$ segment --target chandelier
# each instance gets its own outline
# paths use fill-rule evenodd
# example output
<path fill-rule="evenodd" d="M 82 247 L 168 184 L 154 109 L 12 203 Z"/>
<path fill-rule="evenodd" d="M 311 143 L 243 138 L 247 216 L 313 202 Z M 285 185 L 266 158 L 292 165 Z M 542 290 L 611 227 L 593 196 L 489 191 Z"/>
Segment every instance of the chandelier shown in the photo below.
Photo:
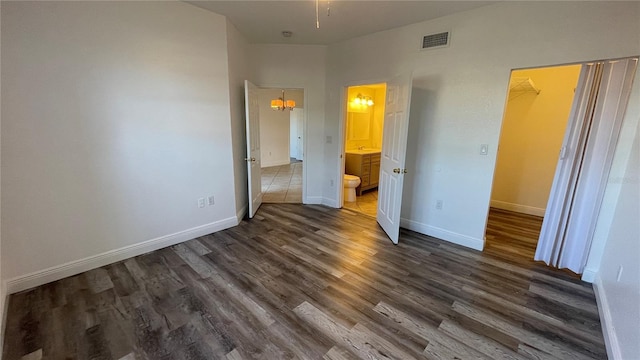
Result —
<path fill-rule="evenodd" d="M 280 97 L 276 99 L 271 100 L 271 108 L 274 110 L 278 110 L 282 111 L 286 110 L 290 110 L 290 111 L 294 109 L 296 104 L 294 100 L 285 100 L 285 93 L 283 89 L 282 91 L 282 97 Z"/>

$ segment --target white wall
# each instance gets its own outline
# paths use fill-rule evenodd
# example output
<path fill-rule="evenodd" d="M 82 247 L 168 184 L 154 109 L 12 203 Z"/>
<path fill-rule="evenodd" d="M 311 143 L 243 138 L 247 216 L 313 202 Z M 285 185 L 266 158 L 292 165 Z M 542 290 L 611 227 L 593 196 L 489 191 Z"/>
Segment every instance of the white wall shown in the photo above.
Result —
<path fill-rule="evenodd" d="M 340 97 L 342 86 L 349 84 L 388 79 L 403 72 L 413 72 L 415 87 L 423 107 L 411 109 L 408 151 L 402 214 L 404 226 L 451 241 L 482 249 L 501 122 L 503 115 L 510 71 L 515 68 L 535 67 L 637 55 L 640 51 L 640 34 L 638 24 L 640 3 L 554 2 L 508 2 L 358 38 L 330 46 L 327 55 L 327 98 L 325 135 L 335 137 L 339 135 Z M 452 31 L 450 47 L 427 51 L 417 50 L 422 36 L 445 30 Z M 325 145 L 325 178 L 339 180 L 338 145 Z M 323 189 L 326 197 L 337 198 L 338 190 L 325 184 Z M 479 155 L 480 144 L 489 144 L 489 156 Z M 443 200 L 443 210 L 435 210 L 436 199 Z"/>
<path fill-rule="evenodd" d="M 285 165 L 290 163 L 290 153 L 291 111 L 287 110 L 283 111 L 274 111 L 270 106 L 271 100 L 282 97 L 282 89 L 278 88 L 260 88 L 259 93 L 260 144 L 261 167 L 265 167 Z M 304 108 L 304 91 L 296 89 L 285 89 L 285 99 L 290 100 L 294 100 L 298 108 Z"/>
<path fill-rule="evenodd" d="M 305 101 L 305 160 L 303 164 L 304 179 L 303 188 L 303 203 L 320 203 L 324 202 L 322 187 L 327 178 L 323 176 L 324 150 L 325 72 L 326 47 L 313 45 L 252 45 L 252 52 L 253 65 L 255 73 L 255 82 L 259 87 L 272 88 L 295 88 L 304 89 Z"/>
<path fill-rule="evenodd" d="M 33 284 L 34 278 L 57 277 L 149 250 L 156 245 L 167 245 L 236 224 L 234 178 L 225 18 L 181 2 L 9 2 L 2 5 L 2 151 L 2 251 L 2 274 L 16 289 Z M 197 208 L 197 198 L 215 195 L 216 206 Z"/>
<path fill-rule="evenodd" d="M 608 341 L 609 357 L 613 359 L 635 359 L 640 353 L 640 282 L 640 225 L 638 221 L 640 217 L 640 153 L 640 127 L 635 130 L 635 138 L 624 176 L 614 181 L 620 184 L 620 189 L 613 219 L 608 236 L 596 282 L 601 318 L 606 319 L 604 329 L 605 337 Z M 619 282 L 617 278 L 619 267 L 623 267 Z"/>
<path fill-rule="evenodd" d="M 253 82 L 253 76 L 249 58 L 250 56 L 250 45 L 240 32 L 227 19 L 226 23 L 229 79 L 230 112 L 233 150 L 234 184 L 235 192 L 235 209 L 238 220 L 243 218 L 247 210 L 248 202 L 247 165 L 244 159 L 246 156 L 246 132 L 244 90 L 244 81 L 247 80 Z"/>

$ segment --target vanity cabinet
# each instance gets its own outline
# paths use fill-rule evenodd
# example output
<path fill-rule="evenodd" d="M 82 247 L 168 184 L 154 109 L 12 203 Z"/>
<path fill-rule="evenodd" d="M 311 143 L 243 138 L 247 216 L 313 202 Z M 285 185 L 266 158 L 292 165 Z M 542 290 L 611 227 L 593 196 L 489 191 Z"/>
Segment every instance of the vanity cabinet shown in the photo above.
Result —
<path fill-rule="evenodd" d="M 364 154 L 352 153 L 347 152 L 345 160 L 345 173 L 348 174 L 358 176 L 362 183 L 355 189 L 359 197 L 363 191 L 375 188 L 377 187 L 379 182 L 380 162 L 380 152 Z"/>

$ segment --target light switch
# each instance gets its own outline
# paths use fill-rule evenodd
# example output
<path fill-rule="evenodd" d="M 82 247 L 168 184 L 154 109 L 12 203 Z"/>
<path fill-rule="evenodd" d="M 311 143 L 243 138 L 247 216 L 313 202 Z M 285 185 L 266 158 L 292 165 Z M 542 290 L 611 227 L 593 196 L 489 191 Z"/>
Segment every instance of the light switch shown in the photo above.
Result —
<path fill-rule="evenodd" d="M 481 144 L 480 147 L 480 154 L 483 155 L 487 155 L 488 153 L 488 144 Z"/>

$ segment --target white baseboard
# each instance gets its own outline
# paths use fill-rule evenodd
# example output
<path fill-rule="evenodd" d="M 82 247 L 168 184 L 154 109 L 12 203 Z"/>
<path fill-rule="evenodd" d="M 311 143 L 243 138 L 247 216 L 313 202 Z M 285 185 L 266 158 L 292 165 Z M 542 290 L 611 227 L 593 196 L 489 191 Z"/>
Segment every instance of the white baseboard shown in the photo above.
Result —
<path fill-rule="evenodd" d="M 324 198 L 320 196 L 307 196 L 303 201 L 304 204 L 323 204 L 323 200 Z"/>
<path fill-rule="evenodd" d="M 479 239 L 440 228 L 403 218 L 401 221 L 401 227 L 440 239 L 477 250 L 482 251 L 484 244 L 483 239 Z"/>
<path fill-rule="evenodd" d="M 582 275 L 581 280 L 590 283 L 594 283 L 597 274 L 597 270 L 592 269 L 588 268 L 585 268 L 583 271 Z"/>
<path fill-rule="evenodd" d="M 236 225 L 240 223 L 244 218 L 247 213 L 248 209 L 248 204 L 246 204 L 236 213 L 236 217 L 237 221 Z"/>
<path fill-rule="evenodd" d="M 237 225 L 237 218 L 234 216 L 225 219 L 142 242 L 81 259 L 72 261 L 67 263 L 51 267 L 7 280 L 6 286 L 9 294 L 15 293 L 67 277 L 129 258 L 176 244 L 215 232 L 223 230 Z"/>
<path fill-rule="evenodd" d="M 545 208 L 541 208 L 524 205 L 495 200 L 490 200 L 490 206 L 496 208 L 511 211 L 532 215 L 542 217 L 544 217 L 546 209 Z"/>
<path fill-rule="evenodd" d="M 606 294 L 600 276 L 596 274 L 593 284 L 601 325 L 607 353 L 608 359 L 615 360 L 622 360 L 622 354 L 613 323 L 612 317 Z"/>

